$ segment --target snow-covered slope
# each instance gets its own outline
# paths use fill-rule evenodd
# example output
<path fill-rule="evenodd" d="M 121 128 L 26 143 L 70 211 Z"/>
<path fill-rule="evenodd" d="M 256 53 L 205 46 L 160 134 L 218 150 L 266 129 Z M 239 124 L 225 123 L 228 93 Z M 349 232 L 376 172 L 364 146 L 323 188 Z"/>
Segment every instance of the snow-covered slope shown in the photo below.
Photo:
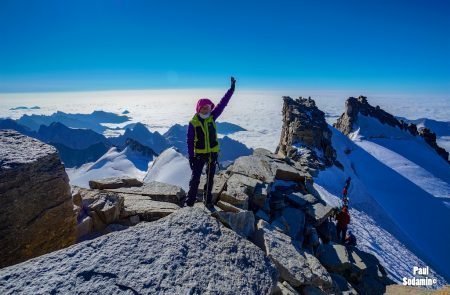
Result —
<path fill-rule="evenodd" d="M 144 182 L 158 181 L 179 186 L 183 188 L 187 192 L 189 185 L 189 180 L 191 175 L 191 171 L 188 159 L 174 149 L 173 148 L 169 148 L 159 155 L 152 164 L 147 174 L 144 179 Z"/>
<path fill-rule="evenodd" d="M 446 207 L 445 202 L 450 201 L 450 166 L 428 145 L 419 137 L 415 137 L 399 129 L 382 124 L 376 119 L 359 115 L 358 124 L 348 138 L 336 129 L 330 126 L 333 132 L 332 142 L 337 151 L 337 159 L 344 165 L 344 172 L 334 166 L 320 173 L 315 182 L 330 194 L 339 197 L 347 176 L 352 176 L 352 184 L 349 191 L 350 205 L 359 212 L 360 218 L 365 219 L 367 215 L 399 241 L 399 244 L 392 241 L 392 245 L 405 245 L 410 251 L 415 253 L 446 278 L 450 278 L 450 252 L 447 247 L 450 243 L 450 235 L 447 230 L 450 226 L 450 208 Z M 405 271 L 411 272 L 415 259 L 411 260 L 412 254 L 407 254 L 405 258 L 397 257 L 391 263 L 390 271 L 399 275 Z M 372 242 L 366 246 L 374 248 L 374 252 L 382 256 L 384 251 L 399 251 L 392 248 L 383 248 L 381 239 L 385 237 L 377 237 L 379 230 L 366 233 Z M 403 260 L 406 269 L 393 266 Z"/>
<path fill-rule="evenodd" d="M 358 126 L 355 132 L 349 135 L 355 143 L 371 154 L 377 159 L 397 172 L 435 197 L 450 198 L 450 165 L 441 158 L 437 157 L 435 150 L 430 147 L 421 137 L 413 136 L 409 133 L 401 130 L 397 128 L 382 124 L 378 120 L 358 114 Z"/>
<path fill-rule="evenodd" d="M 138 151 L 133 150 L 130 146 L 125 147 L 121 152 L 115 147 L 112 148 L 94 163 L 87 163 L 78 168 L 68 168 L 66 171 L 69 177 L 71 185 L 75 185 L 83 187 L 89 187 L 89 180 L 111 177 L 133 177 L 139 179 L 143 179 L 153 158 L 152 156 L 145 155 Z"/>

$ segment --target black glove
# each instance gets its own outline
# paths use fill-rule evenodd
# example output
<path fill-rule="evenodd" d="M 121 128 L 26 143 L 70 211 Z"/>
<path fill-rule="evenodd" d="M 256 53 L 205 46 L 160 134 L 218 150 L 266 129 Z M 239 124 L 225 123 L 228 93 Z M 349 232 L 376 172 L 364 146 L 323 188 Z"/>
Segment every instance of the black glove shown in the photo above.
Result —
<path fill-rule="evenodd" d="M 233 77 L 231 77 L 231 87 L 234 88 L 235 86 L 236 79 Z"/>

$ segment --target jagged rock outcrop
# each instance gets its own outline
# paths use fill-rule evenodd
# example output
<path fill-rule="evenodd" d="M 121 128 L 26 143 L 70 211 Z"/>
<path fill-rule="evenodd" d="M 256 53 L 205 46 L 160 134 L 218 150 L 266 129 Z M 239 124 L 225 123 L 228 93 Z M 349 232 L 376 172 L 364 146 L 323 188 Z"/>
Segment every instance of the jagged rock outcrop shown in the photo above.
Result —
<path fill-rule="evenodd" d="M 449 158 L 449 153 L 444 149 L 438 146 L 436 142 L 436 134 L 427 128 L 422 128 L 418 129 L 416 125 L 412 123 L 407 123 L 402 120 L 399 120 L 391 114 L 385 111 L 378 106 L 373 106 L 369 104 L 366 96 L 360 96 L 357 98 L 351 97 L 346 100 L 344 113 L 340 116 L 334 126 L 344 134 L 348 135 L 353 131 L 355 123 L 357 124 L 359 114 L 377 119 L 383 124 L 386 124 L 398 128 L 407 132 L 414 136 L 420 136 L 443 158 L 450 163 Z"/>
<path fill-rule="evenodd" d="M 336 152 L 332 146 L 331 141 L 332 134 L 325 120 L 325 114 L 317 108 L 315 101 L 310 98 L 304 98 L 300 97 L 295 100 L 288 96 L 283 96 L 284 101 L 282 113 L 283 117 L 283 123 L 280 140 L 276 153 L 285 157 L 288 157 L 298 162 L 305 167 L 310 167 L 314 169 L 321 169 L 334 163 L 336 159 Z"/>
<path fill-rule="evenodd" d="M 395 283 L 388 278 L 385 270 L 374 255 L 362 251 L 354 247 L 348 247 L 338 244 L 330 243 L 328 244 L 322 244 L 317 251 L 318 258 L 322 264 L 328 271 L 341 275 L 354 286 L 357 291 L 361 293 L 378 294 L 383 294 L 387 285 Z"/>
<path fill-rule="evenodd" d="M 169 216 L 152 223 L 143 223 L 123 231 L 112 233 L 91 241 L 83 242 L 63 250 L 52 253 L 36 259 L 0 270 L 0 294 L 24 293 L 28 294 L 57 293 L 68 294 L 72 293 L 115 294 L 127 292 L 137 294 L 270 294 L 277 282 L 278 274 L 270 259 L 255 245 L 223 226 L 216 220 L 198 208 L 184 208 Z"/>
<path fill-rule="evenodd" d="M 404 126 L 392 115 L 388 113 L 383 110 L 378 106 L 374 107 L 369 104 L 366 96 L 359 96 L 358 98 L 352 97 L 348 98 L 345 104 L 345 111 L 340 117 L 334 125 L 334 127 L 340 130 L 343 134 L 347 135 L 352 132 L 353 126 L 357 121 L 358 114 L 373 117 L 379 120 L 382 124 L 387 124 L 393 127 L 403 128 Z"/>
<path fill-rule="evenodd" d="M 74 243 L 76 238 L 76 225 L 74 208 L 70 191 L 69 180 L 55 148 L 51 146 L 12 130 L 0 130 L 0 250 L 0 268 L 16 263 L 53 251 L 66 247 Z"/>
<path fill-rule="evenodd" d="M 260 246 L 273 261 L 280 273 L 280 277 L 292 286 L 297 287 L 304 285 L 317 285 L 326 288 L 331 287 L 332 283 L 331 278 L 326 270 L 314 256 L 303 250 L 288 236 L 278 231 L 272 226 L 263 220 L 260 220 L 257 225 L 257 232 L 255 238 L 256 244 Z"/>

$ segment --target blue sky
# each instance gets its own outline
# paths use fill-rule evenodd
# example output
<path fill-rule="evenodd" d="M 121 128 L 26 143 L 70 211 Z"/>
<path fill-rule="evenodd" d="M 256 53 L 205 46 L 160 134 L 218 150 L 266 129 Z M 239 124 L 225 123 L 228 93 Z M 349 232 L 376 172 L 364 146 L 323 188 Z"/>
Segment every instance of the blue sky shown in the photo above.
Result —
<path fill-rule="evenodd" d="M 241 87 L 258 88 L 275 88 L 348 89 L 391 91 L 411 93 L 424 91 L 450 96 L 450 1 L 433 0 L 381 1 L 299 1 L 134 1 L 128 0 L 90 1 L 0 0 L 0 92 L 56 91 L 118 89 L 223 87 L 229 84 L 229 75 L 235 75 Z"/>

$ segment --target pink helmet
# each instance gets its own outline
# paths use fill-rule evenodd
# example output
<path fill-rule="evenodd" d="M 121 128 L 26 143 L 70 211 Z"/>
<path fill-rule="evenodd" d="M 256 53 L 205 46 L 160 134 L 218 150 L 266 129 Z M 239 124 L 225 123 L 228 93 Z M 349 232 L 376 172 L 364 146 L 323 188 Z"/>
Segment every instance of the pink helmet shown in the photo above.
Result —
<path fill-rule="evenodd" d="M 215 105 L 214 104 L 210 99 L 206 98 L 202 98 L 198 100 L 196 107 L 196 111 L 198 114 L 200 110 L 203 106 L 210 105 L 211 105 L 211 109 L 213 109 Z"/>

